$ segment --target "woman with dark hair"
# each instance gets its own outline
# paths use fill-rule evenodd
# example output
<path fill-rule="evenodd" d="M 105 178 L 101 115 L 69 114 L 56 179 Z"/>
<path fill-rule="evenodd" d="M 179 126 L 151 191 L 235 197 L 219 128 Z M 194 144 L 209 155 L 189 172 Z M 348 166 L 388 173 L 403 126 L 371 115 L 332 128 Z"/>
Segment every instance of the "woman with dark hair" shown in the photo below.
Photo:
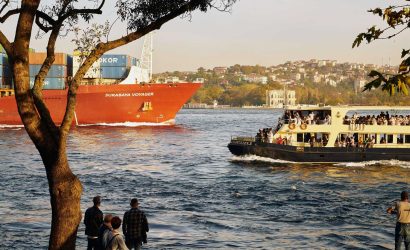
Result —
<path fill-rule="evenodd" d="M 103 245 L 103 249 L 116 250 L 128 250 L 123 237 L 120 233 L 119 230 L 120 227 L 122 222 L 120 218 L 116 216 L 111 219 L 112 232 L 111 230 L 106 240 Z"/>

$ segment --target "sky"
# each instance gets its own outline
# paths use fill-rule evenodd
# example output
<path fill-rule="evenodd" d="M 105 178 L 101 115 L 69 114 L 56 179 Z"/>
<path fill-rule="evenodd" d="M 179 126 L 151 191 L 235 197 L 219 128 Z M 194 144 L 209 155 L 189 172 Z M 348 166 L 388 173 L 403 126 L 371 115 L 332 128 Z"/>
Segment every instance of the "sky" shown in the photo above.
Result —
<path fill-rule="evenodd" d="M 397 65 L 400 61 L 401 49 L 406 48 L 406 43 L 410 38 L 410 31 L 390 40 L 377 41 L 369 45 L 365 44 L 358 48 L 352 49 L 351 45 L 358 33 L 363 32 L 369 27 L 375 24 L 381 24 L 381 20 L 366 11 L 371 8 L 406 2 L 403 0 L 240 0 L 233 7 L 230 13 L 220 12 L 213 10 L 206 13 L 194 12 L 191 19 L 186 19 L 177 18 L 164 25 L 155 35 L 154 46 L 154 72 L 175 71 L 193 71 L 200 67 L 211 68 L 218 66 L 230 66 L 235 64 L 272 66 L 291 60 L 328 59 L 337 60 L 341 62 L 353 62 Z M 111 53 L 126 53 L 140 58 L 142 40 L 118 49 Z M 104 16 L 96 19 L 99 23 L 105 20 L 113 21 L 116 17 L 113 5 L 115 1 L 110 1 L 104 9 Z M 62 52 L 71 53 L 74 48 L 70 37 L 60 39 L 57 45 L 57 49 Z M 117 22 L 111 36 L 116 37 L 126 33 L 126 29 L 124 24 Z M 46 39 L 38 40 L 33 39 L 31 46 L 38 51 L 44 51 Z M 7 25 L 0 25 L 1 30 L 12 37 L 15 20 L 11 20 Z"/>

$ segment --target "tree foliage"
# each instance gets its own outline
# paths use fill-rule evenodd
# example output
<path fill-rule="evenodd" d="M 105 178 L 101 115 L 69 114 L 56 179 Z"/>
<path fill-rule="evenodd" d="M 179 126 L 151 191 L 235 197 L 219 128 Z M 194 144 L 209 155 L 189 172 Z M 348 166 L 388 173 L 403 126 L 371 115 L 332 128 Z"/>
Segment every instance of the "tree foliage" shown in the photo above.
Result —
<path fill-rule="evenodd" d="M 353 43 L 352 48 L 360 46 L 363 41 L 370 43 L 376 40 L 386 39 L 390 39 L 399 35 L 410 28 L 410 4 L 408 4 L 409 0 L 402 0 L 405 2 L 400 5 L 393 5 L 383 8 L 377 8 L 369 10 L 369 12 L 381 18 L 387 26 L 381 28 L 374 25 L 365 32 L 359 34 Z M 376 71 L 370 71 L 369 76 L 375 79 L 366 84 L 363 91 L 368 91 L 374 88 L 380 88 L 384 91 L 388 92 L 391 96 L 397 93 L 401 93 L 408 96 L 410 85 L 410 49 L 403 49 L 401 55 L 402 60 L 397 73 L 395 74 L 388 74 Z"/>

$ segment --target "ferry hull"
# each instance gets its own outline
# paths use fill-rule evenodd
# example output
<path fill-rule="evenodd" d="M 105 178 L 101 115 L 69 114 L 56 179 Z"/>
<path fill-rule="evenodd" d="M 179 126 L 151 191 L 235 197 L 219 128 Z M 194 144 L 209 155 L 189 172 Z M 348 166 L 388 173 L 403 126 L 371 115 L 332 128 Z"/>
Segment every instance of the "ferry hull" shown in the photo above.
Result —
<path fill-rule="evenodd" d="M 174 123 L 175 116 L 182 106 L 197 90 L 202 85 L 195 83 L 178 83 L 174 84 L 146 84 L 112 85 L 84 85 L 80 86 L 77 92 L 77 104 L 75 110 L 75 118 L 73 123 L 77 125 L 110 124 L 131 122 L 140 123 L 155 123 L 159 124 L 163 123 L 170 124 Z M 56 124 L 60 124 L 63 118 L 65 112 L 67 99 L 67 90 L 43 90 L 44 99 Z M 0 98 L 0 125 L 22 125 L 14 96 Z"/>
<path fill-rule="evenodd" d="M 319 148 L 301 147 L 262 143 L 236 141 L 232 141 L 227 145 L 231 153 L 238 156 L 251 155 L 294 162 L 323 163 L 354 162 L 389 160 L 410 161 L 410 148 L 352 148 L 332 147 L 328 148 L 324 147 Z"/>

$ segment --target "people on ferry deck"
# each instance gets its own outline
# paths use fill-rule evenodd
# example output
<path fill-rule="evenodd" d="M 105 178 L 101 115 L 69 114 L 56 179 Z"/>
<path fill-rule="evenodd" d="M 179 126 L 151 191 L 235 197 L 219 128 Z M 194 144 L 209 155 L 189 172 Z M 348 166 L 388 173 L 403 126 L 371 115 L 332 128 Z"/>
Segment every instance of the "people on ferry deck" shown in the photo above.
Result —
<path fill-rule="evenodd" d="M 386 142 L 386 141 L 385 137 L 382 137 L 380 141 L 381 144 L 385 144 Z"/>
<path fill-rule="evenodd" d="M 387 213 L 392 214 L 396 214 L 395 240 L 395 250 L 400 249 L 403 242 L 406 250 L 410 249 L 410 209 L 409 196 L 407 191 L 401 191 L 401 200 L 397 202 L 392 206 L 387 209 Z"/>
<path fill-rule="evenodd" d="M 364 144 L 363 139 L 361 136 L 358 141 L 357 147 L 363 147 Z"/>
<path fill-rule="evenodd" d="M 316 140 L 314 136 L 311 136 L 310 140 L 309 141 L 311 147 L 314 147 L 315 145 Z"/>
<path fill-rule="evenodd" d="M 343 124 L 353 126 L 353 128 L 358 129 L 362 129 L 365 127 L 362 125 L 382 125 L 405 126 L 409 126 L 410 124 L 410 115 L 390 115 L 387 111 L 386 113 L 382 112 L 378 115 L 374 115 L 358 116 L 356 112 L 352 117 L 348 118 L 347 114 L 343 120 Z"/>
<path fill-rule="evenodd" d="M 261 142 L 262 140 L 262 131 L 260 128 L 255 138 L 256 143 L 257 142 Z"/>
<path fill-rule="evenodd" d="M 323 145 L 326 146 L 329 140 L 329 138 L 327 134 L 325 134 L 323 140 Z"/>
<path fill-rule="evenodd" d="M 272 143 L 273 141 L 273 133 L 272 129 L 269 129 L 268 134 L 268 143 Z"/>
<path fill-rule="evenodd" d="M 370 141 L 369 147 L 372 148 L 376 142 L 375 136 L 372 136 L 372 139 Z"/>
<path fill-rule="evenodd" d="M 279 136 L 276 140 L 276 144 L 283 144 L 283 140 L 280 134 Z"/>
<path fill-rule="evenodd" d="M 328 114 L 325 119 L 325 124 L 327 125 L 331 125 L 331 116 Z"/>

